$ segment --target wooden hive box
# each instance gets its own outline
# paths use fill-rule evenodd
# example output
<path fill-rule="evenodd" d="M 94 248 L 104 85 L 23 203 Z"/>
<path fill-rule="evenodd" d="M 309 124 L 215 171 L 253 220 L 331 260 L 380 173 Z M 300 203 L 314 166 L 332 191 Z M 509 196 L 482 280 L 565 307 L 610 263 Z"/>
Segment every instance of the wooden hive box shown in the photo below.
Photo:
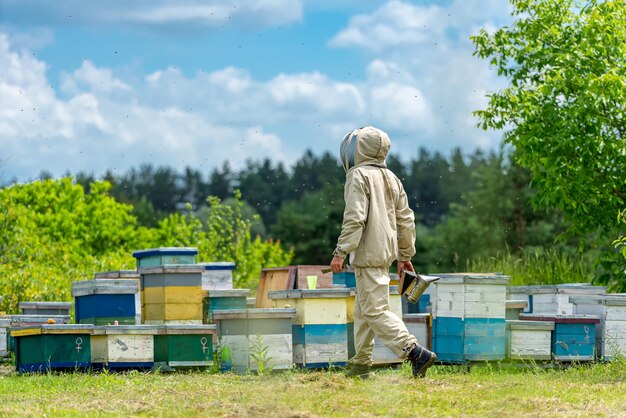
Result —
<path fill-rule="evenodd" d="M 374 337 L 374 348 L 372 354 L 372 358 L 374 366 L 384 366 L 388 365 L 401 364 L 403 360 L 398 357 L 395 353 L 388 348 L 378 339 Z M 398 286 L 389 286 L 389 307 L 390 311 L 397 315 L 401 321 L 403 317 L 402 312 L 402 297 L 398 292 Z"/>
<path fill-rule="evenodd" d="M 536 314 L 525 314 L 520 316 L 520 320 L 543 321 L 553 322 L 555 325 L 551 338 L 551 349 L 553 360 L 568 362 L 573 361 L 591 361 L 595 359 L 595 343 L 596 327 L 600 320 L 599 317 L 588 315 L 558 315 Z"/>
<path fill-rule="evenodd" d="M 506 320 L 519 320 L 519 316 L 524 313 L 527 308 L 528 302 L 523 299 L 518 300 L 506 300 L 505 304 L 506 310 Z"/>
<path fill-rule="evenodd" d="M 15 352 L 16 370 L 21 373 L 26 372 L 42 372 L 50 370 L 68 370 L 85 369 L 91 367 L 91 358 L 90 337 L 94 330 L 92 325 L 61 324 L 63 325 L 45 325 L 11 328 L 11 335 L 15 340 Z"/>
<path fill-rule="evenodd" d="M 23 315 L 69 315 L 72 306 L 71 302 L 19 302 L 19 308 Z"/>
<path fill-rule="evenodd" d="M 142 369 L 151 368 L 154 364 L 154 335 L 158 332 L 159 326 L 151 325 L 110 325 L 108 326 L 98 326 L 94 328 L 94 332 L 91 338 L 91 356 L 94 367 L 99 368 L 103 367 L 113 369 Z"/>
<path fill-rule="evenodd" d="M 113 325 L 117 320 L 119 325 L 128 325 L 141 324 L 141 298 L 138 279 L 99 279 L 72 283 L 72 292 L 75 302 L 75 321 L 82 324 L 105 325 Z"/>
<path fill-rule="evenodd" d="M 187 265 L 164 265 L 153 267 L 139 268 L 141 280 L 142 306 L 142 320 L 144 324 L 203 324 L 203 305 L 202 274 L 205 266 L 194 264 Z"/>
<path fill-rule="evenodd" d="M 409 332 L 416 337 L 420 345 L 430 350 L 432 349 L 432 316 L 428 313 L 415 313 L 413 314 L 406 314 L 403 316 L 403 320 Z"/>
<path fill-rule="evenodd" d="M 214 310 L 247 309 L 247 297 L 250 293 L 250 289 L 232 289 L 230 290 L 211 290 L 205 293 L 203 305 L 204 319 L 204 323 L 209 324 L 214 322 L 212 314 Z"/>
<path fill-rule="evenodd" d="M 203 290 L 229 290 L 233 289 L 233 271 L 235 268 L 235 262 L 212 262 L 210 263 L 198 263 L 206 268 L 202 275 L 202 286 Z"/>
<path fill-rule="evenodd" d="M 293 354 L 292 321 L 296 313 L 296 309 L 284 308 L 261 308 L 254 309 L 214 310 L 213 317 L 217 324 L 221 353 L 221 366 L 222 372 L 232 370 L 238 373 L 244 373 L 248 371 L 258 371 L 262 368 L 266 370 L 283 370 L 290 369 L 293 365 Z"/>
<path fill-rule="evenodd" d="M 606 305 L 603 303 L 604 295 L 575 295 L 568 298 L 573 307 L 573 315 L 590 315 L 597 316 L 600 320 L 596 327 L 596 344 L 595 348 L 597 358 L 604 358 L 604 343 L 605 329 Z"/>
<path fill-rule="evenodd" d="M 308 285 L 307 276 L 317 276 L 317 282 L 316 287 L 317 289 L 332 288 L 333 284 L 333 272 L 323 273 L 320 271 L 323 269 L 327 269 L 328 265 L 297 265 L 296 268 L 295 289 L 309 289 Z"/>
<path fill-rule="evenodd" d="M 133 252 L 133 256 L 136 260 L 138 268 L 147 267 L 153 267 L 165 265 L 195 264 L 195 258 L 198 253 L 198 249 L 194 247 L 162 247 L 158 248 L 140 250 Z"/>
<path fill-rule="evenodd" d="M 446 363 L 462 363 L 489 360 L 503 360 L 505 356 L 505 336 L 506 332 L 505 315 L 506 287 L 510 278 L 504 275 L 488 273 L 454 273 L 452 274 L 437 274 L 441 279 L 430 287 L 436 287 L 433 293 L 435 297 L 432 303 L 433 317 L 433 332 L 434 338 L 433 347 L 438 357 L 438 361 Z"/>
<path fill-rule="evenodd" d="M 216 326 L 212 324 L 192 324 L 190 325 L 166 325 L 161 327 L 154 339 L 154 349 L 156 366 L 165 365 L 175 368 L 206 368 L 213 365 L 214 349 L 217 340 L 216 330 Z"/>
<path fill-rule="evenodd" d="M 0 318 L 0 358 L 3 358 L 9 355 L 8 343 L 9 331 L 11 323 L 8 318 Z"/>
<path fill-rule="evenodd" d="M 9 315 L 8 318 L 10 322 L 10 328 L 32 326 L 36 326 L 44 324 L 68 324 L 72 321 L 70 315 L 29 315 L 18 314 L 14 315 Z M 8 351 L 15 352 L 15 341 L 9 332 L 8 343 Z"/>
<path fill-rule="evenodd" d="M 508 288 L 508 299 L 520 299 L 527 300 L 528 306 L 524 313 L 556 315 L 569 315 L 574 313 L 574 305 L 569 301 L 570 296 L 585 296 L 602 295 L 606 293 L 606 288 L 602 286 L 595 286 L 585 283 L 564 283 L 566 284 L 552 285 L 516 286 L 512 286 Z"/>
<path fill-rule="evenodd" d="M 279 290 L 290 290 L 294 288 L 295 282 L 296 268 L 292 266 L 287 267 L 267 268 L 261 270 L 256 298 L 256 308 L 270 308 L 274 306 L 272 300 L 267 297 L 268 292 Z"/>
<path fill-rule="evenodd" d="M 526 302 L 526 306 L 522 313 L 532 313 L 532 306 L 533 308 L 532 299 L 532 289 L 537 286 L 507 286 L 506 289 L 507 300 L 522 300 Z"/>
<path fill-rule="evenodd" d="M 350 289 L 299 289 L 286 291 L 273 291 L 268 293 L 268 297 L 273 300 L 275 308 L 296 308 L 296 314 L 292 322 L 293 346 L 293 363 L 301 367 L 314 368 L 323 368 L 331 365 L 340 366 L 346 365 L 348 360 L 347 329 L 347 305 L 350 294 Z"/>
<path fill-rule="evenodd" d="M 506 320 L 507 328 L 506 351 L 508 359 L 517 360 L 537 360 L 542 361 L 551 359 L 552 337 L 552 333 L 555 327 L 555 323 L 550 321 Z"/>

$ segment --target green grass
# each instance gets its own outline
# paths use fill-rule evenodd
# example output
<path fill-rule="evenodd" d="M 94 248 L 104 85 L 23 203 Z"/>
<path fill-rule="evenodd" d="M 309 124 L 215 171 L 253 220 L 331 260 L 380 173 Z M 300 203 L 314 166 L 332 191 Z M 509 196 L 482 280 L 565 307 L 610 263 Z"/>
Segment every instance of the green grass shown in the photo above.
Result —
<path fill-rule="evenodd" d="M 568 253 L 555 249 L 539 250 L 535 249 L 519 254 L 508 251 L 499 254 L 493 257 L 478 259 L 468 262 L 466 271 L 481 272 L 500 272 L 510 276 L 510 285 L 538 285 L 568 283 L 586 283 L 591 282 L 593 275 L 593 268 L 592 263 L 587 257 Z"/>
<path fill-rule="evenodd" d="M 294 371 L 266 376 L 223 374 L 200 372 L 164 374 L 131 372 L 127 373 L 86 373 L 17 375 L 8 367 L 0 367 L 0 416 L 171 416 L 280 417 L 349 416 L 369 417 L 458 416 L 525 416 L 548 417 L 577 416 L 620 416 L 626 411 L 626 363 L 622 360 L 609 364 L 572 367 L 567 369 L 547 370 L 536 368 L 502 368 L 498 365 L 476 367 L 468 371 L 460 367 L 436 366 L 429 371 L 429 378 L 413 380 L 407 366 L 397 370 L 381 370 L 369 380 L 353 380 L 343 377 L 340 371 L 323 372 Z"/>

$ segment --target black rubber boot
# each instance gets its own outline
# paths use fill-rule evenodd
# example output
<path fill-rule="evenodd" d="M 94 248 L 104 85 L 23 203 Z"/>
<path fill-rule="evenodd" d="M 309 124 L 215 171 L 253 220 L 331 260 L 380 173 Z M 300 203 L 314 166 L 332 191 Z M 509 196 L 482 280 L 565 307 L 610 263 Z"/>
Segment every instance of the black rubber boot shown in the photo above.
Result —
<path fill-rule="evenodd" d="M 411 363 L 413 376 L 417 378 L 421 378 L 425 377 L 427 369 L 432 366 L 437 358 L 436 354 L 434 352 L 430 351 L 423 347 L 417 346 L 412 349 L 408 356 L 406 360 Z"/>
<path fill-rule="evenodd" d="M 370 367 L 366 365 L 354 364 L 350 364 L 345 374 L 346 377 L 366 379 L 370 377 Z"/>

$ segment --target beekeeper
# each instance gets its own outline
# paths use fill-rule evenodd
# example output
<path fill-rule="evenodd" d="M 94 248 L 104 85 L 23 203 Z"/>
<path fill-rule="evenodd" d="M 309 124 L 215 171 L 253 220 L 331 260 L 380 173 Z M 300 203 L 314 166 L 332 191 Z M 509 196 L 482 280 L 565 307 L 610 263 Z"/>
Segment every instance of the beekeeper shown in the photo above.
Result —
<path fill-rule="evenodd" d="M 405 270 L 414 271 L 410 260 L 415 253 L 415 224 L 413 211 L 409 207 L 406 193 L 401 182 L 386 166 L 385 161 L 391 146 L 390 138 L 384 131 L 369 126 L 353 130 L 344 137 L 340 146 L 340 158 L 347 175 L 344 190 L 345 207 L 341 232 L 331 263 L 331 269 L 337 273 L 343 270 L 346 257 L 350 256 L 350 263 L 356 273 L 356 297 L 354 309 L 354 339 L 356 354 L 351 358 L 347 376 L 366 378 L 370 375 L 374 337 L 383 343 L 399 357 L 411 363 L 414 377 L 422 377 L 437 358 L 434 353 L 419 345 L 417 339 L 409 333 L 402 319 L 389 310 L 389 267 L 398 259 L 398 272 Z"/>

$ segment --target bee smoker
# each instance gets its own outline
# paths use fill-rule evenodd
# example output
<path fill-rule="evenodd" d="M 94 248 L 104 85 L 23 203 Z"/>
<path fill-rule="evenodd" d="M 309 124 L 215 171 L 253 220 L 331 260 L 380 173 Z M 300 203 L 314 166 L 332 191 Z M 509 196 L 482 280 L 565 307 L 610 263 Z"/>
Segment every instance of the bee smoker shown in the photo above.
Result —
<path fill-rule="evenodd" d="M 430 284 L 440 279 L 439 277 L 420 275 L 414 272 L 405 270 L 401 274 L 399 284 L 400 294 L 405 295 L 408 301 L 412 303 L 417 303 L 419 297 L 423 294 Z"/>

